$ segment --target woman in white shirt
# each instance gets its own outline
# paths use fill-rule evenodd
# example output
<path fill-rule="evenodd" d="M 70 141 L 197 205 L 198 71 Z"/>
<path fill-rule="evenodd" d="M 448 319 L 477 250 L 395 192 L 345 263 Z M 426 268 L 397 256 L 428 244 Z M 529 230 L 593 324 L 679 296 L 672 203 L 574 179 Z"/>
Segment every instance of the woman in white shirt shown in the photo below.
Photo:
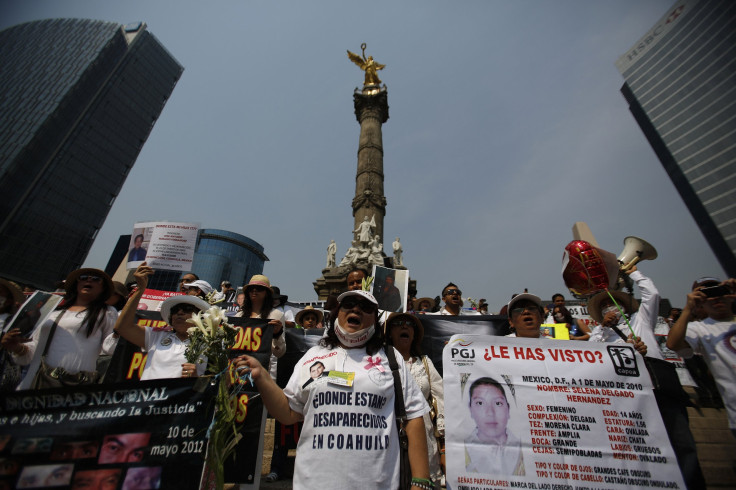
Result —
<path fill-rule="evenodd" d="M 172 327 L 172 331 L 155 331 L 151 328 L 138 325 L 136 317 L 137 308 L 148 284 L 149 276 L 155 272 L 144 261 L 136 270 L 134 274 L 138 288 L 129 299 L 122 311 L 115 326 L 115 332 L 130 342 L 140 347 L 148 353 L 141 380 L 182 377 L 194 377 L 204 374 L 206 367 L 206 360 L 195 365 L 187 362 L 184 354 L 189 343 L 188 329 L 195 326 L 187 321 L 196 313 L 208 309 L 209 304 L 195 295 L 179 295 L 168 298 L 161 304 L 161 317 Z"/>
<path fill-rule="evenodd" d="M 105 340 L 112 337 L 113 327 L 117 318 L 117 311 L 104 303 L 115 289 L 111 279 L 103 270 L 84 268 L 71 272 L 65 281 L 65 295 L 62 303 L 42 326 L 35 331 L 30 339 L 22 337 L 19 330 L 13 329 L 4 336 L 2 343 L 13 355 L 19 365 L 29 365 L 38 348 L 44 349 L 47 341 L 49 343 L 45 361 L 49 368 L 56 368 L 61 378 L 68 376 L 76 377 L 75 381 L 81 383 L 89 383 L 97 381 L 96 363 L 100 354 L 111 354 L 116 343 Z M 49 340 L 45 337 L 41 340 L 41 335 L 50 335 Z M 58 326 L 51 332 L 54 322 Z"/>

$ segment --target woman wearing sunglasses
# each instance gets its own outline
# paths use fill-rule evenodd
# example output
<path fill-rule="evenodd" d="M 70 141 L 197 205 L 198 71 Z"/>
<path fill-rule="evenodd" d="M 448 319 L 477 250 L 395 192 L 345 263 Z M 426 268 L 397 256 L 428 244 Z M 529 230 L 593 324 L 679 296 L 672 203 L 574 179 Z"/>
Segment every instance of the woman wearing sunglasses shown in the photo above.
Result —
<path fill-rule="evenodd" d="M 272 355 L 276 357 L 271 359 L 272 375 L 275 379 L 276 373 L 275 367 L 276 365 L 275 359 L 283 356 L 286 351 L 286 347 L 285 338 L 283 334 L 284 320 L 284 314 L 273 307 L 273 294 L 268 277 L 261 275 L 254 275 L 243 289 L 245 296 L 242 308 L 235 316 L 239 317 L 267 319 L 269 324 L 273 327 L 272 350 Z"/>
<path fill-rule="evenodd" d="M 155 271 L 144 262 L 135 270 L 134 277 L 137 284 L 137 288 L 121 312 L 115 327 L 115 332 L 125 339 L 143 349 L 147 354 L 146 364 L 141 375 L 141 380 L 183 377 L 194 377 L 204 374 L 206 367 L 206 361 L 195 364 L 186 362 L 185 352 L 189 342 L 188 329 L 195 326 L 187 321 L 195 314 L 208 309 L 209 304 L 197 296 L 189 295 L 179 295 L 168 298 L 161 304 L 161 317 L 172 327 L 171 331 L 155 331 L 151 328 L 138 325 L 136 315 L 139 303 L 148 285 L 149 278 Z"/>
<path fill-rule="evenodd" d="M 442 378 L 431 361 L 427 356 L 422 355 L 421 344 L 423 336 L 423 325 L 418 317 L 405 313 L 391 313 L 386 322 L 386 344 L 395 347 L 399 352 L 408 366 L 413 377 L 420 389 L 424 398 L 428 401 L 436 419 L 436 428 L 429 413 L 425 414 L 423 418 L 427 441 L 430 471 L 431 478 L 436 485 L 440 483 L 443 477 L 444 459 L 444 436 L 445 432 L 444 409 L 444 395 Z M 432 406 L 431 399 L 435 400 L 437 406 Z"/>
<path fill-rule="evenodd" d="M 298 445 L 293 484 L 295 489 L 393 489 L 399 487 L 399 441 L 395 415 L 393 377 L 383 344 L 383 333 L 377 326 L 379 305 L 371 293 L 364 291 L 347 291 L 337 298 L 339 304 L 332 316 L 335 320 L 319 343 L 310 349 L 297 363 L 286 388 L 282 391 L 256 359 L 246 355 L 236 358 L 235 365 L 241 375 L 251 375 L 268 411 L 284 425 L 304 421 Z M 406 429 L 408 437 L 413 489 L 430 489 L 426 439 L 422 417 L 429 409 L 403 358 L 394 351 L 398 365 L 407 420 Z M 320 377 L 313 378 L 310 369 L 319 360 L 324 367 Z"/>
<path fill-rule="evenodd" d="M 116 310 L 105 303 L 115 289 L 110 277 L 103 270 L 84 268 L 72 272 L 66 279 L 64 300 L 51 315 L 41 328 L 37 328 L 29 339 L 22 337 L 19 330 L 13 329 L 2 338 L 2 345 L 13 354 L 18 364 L 29 365 L 39 345 L 41 332 L 47 332 L 48 337 L 41 344 L 41 348 L 46 349 L 45 364 L 50 372 L 55 372 L 56 377 L 68 383 L 79 384 L 87 384 L 97 381 L 96 363 L 100 354 L 111 354 L 117 344 L 112 338 L 113 328 L 118 315 Z"/>

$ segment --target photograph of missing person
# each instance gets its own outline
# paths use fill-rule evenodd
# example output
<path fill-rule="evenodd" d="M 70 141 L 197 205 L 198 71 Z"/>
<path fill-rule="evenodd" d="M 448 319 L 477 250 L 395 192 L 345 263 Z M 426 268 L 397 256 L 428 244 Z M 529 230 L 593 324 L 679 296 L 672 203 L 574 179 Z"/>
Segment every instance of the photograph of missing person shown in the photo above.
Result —
<path fill-rule="evenodd" d="M 73 490 L 116 490 L 121 477 L 122 469 L 102 469 L 100 470 L 92 470 L 78 471 L 74 476 L 71 488 Z"/>
<path fill-rule="evenodd" d="M 150 439 L 151 433 L 128 433 L 124 434 L 109 435 L 104 437 L 100 450 L 98 464 L 125 463 L 131 463 L 143 461 Z"/>
<path fill-rule="evenodd" d="M 161 481 L 162 468 L 158 466 L 156 467 L 136 467 L 128 469 L 122 489 L 123 490 L 141 490 L 160 489 Z"/>
<path fill-rule="evenodd" d="M 53 438 L 24 438 L 16 441 L 11 452 L 13 454 L 29 454 L 46 453 L 50 452 L 53 442 Z"/>
<path fill-rule="evenodd" d="M 144 261 L 146 258 L 147 253 L 147 249 L 143 247 L 145 229 L 141 228 L 135 228 L 133 234 L 130 245 L 130 249 L 128 255 L 128 263 L 136 262 L 137 263 Z"/>
<path fill-rule="evenodd" d="M 465 466 L 467 472 L 497 475 L 506 475 L 523 476 L 525 472 L 520 439 L 511 432 L 508 425 L 511 414 L 509 399 L 505 390 L 506 385 L 499 382 L 489 377 L 481 377 L 472 382 L 468 390 L 468 403 L 470 416 L 475 424 L 475 428 L 465 439 Z"/>
<path fill-rule="evenodd" d="M 49 459 L 53 461 L 84 459 L 97 457 L 100 443 L 97 441 L 62 441 L 55 444 Z"/>
<path fill-rule="evenodd" d="M 399 270 L 377 266 L 374 266 L 373 271 L 374 280 L 372 287 L 372 292 L 377 301 L 380 309 L 389 312 L 404 312 L 406 309 L 405 299 L 408 291 L 408 270 Z"/>
<path fill-rule="evenodd" d="M 53 465 L 49 465 L 27 466 L 23 468 L 15 488 L 22 489 L 41 488 L 67 486 L 71 480 L 73 468 L 73 464 L 66 464 L 60 465 L 57 464 Z"/>
<path fill-rule="evenodd" d="M 325 371 L 325 365 L 320 361 L 315 361 L 310 367 L 310 378 L 303 384 L 302 388 L 305 388 L 317 379 L 323 378 L 329 375 L 329 371 Z"/>

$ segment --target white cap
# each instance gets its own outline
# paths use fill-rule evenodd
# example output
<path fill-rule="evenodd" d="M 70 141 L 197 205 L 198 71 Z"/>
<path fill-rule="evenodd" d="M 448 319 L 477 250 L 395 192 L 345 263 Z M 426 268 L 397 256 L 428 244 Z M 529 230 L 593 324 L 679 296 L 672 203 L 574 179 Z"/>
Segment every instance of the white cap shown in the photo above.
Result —
<path fill-rule="evenodd" d="M 201 280 L 196 280 L 191 283 L 183 284 L 184 288 L 197 287 L 206 295 L 212 292 L 213 288 L 207 281 Z"/>
<path fill-rule="evenodd" d="M 378 302 L 370 292 L 361 290 L 355 290 L 351 291 L 347 291 L 338 296 L 337 300 L 340 304 L 344 298 L 351 296 L 359 296 L 368 300 L 372 303 L 378 306 Z"/>
<path fill-rule="evenodd" d="M 527 300 L 531 301 L 539 307 L 543 306 L 542 305 L 542 301 L 538 296 L 528 293 L 522 293 L 512 298 L 507 307 L 508 315 L 511 316 L 511 312 L 515 303 L 522 300 Z"/>

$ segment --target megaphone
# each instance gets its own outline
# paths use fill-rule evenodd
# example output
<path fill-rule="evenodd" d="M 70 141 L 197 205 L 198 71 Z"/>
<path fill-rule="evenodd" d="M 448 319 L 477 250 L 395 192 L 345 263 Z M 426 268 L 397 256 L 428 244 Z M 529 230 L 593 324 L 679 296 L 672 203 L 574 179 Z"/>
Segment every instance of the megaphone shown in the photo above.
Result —
<path fill-rule="evenodd" d="M 656 249 L 650 244 L 641 238 L 634 236 L 629 236 L 624 239 L 624 249 L 617 259 L 621 266 L 621 270 L 625 272 L 642 260 L 652 260 L 656 259 L 658 255 Z"/>

